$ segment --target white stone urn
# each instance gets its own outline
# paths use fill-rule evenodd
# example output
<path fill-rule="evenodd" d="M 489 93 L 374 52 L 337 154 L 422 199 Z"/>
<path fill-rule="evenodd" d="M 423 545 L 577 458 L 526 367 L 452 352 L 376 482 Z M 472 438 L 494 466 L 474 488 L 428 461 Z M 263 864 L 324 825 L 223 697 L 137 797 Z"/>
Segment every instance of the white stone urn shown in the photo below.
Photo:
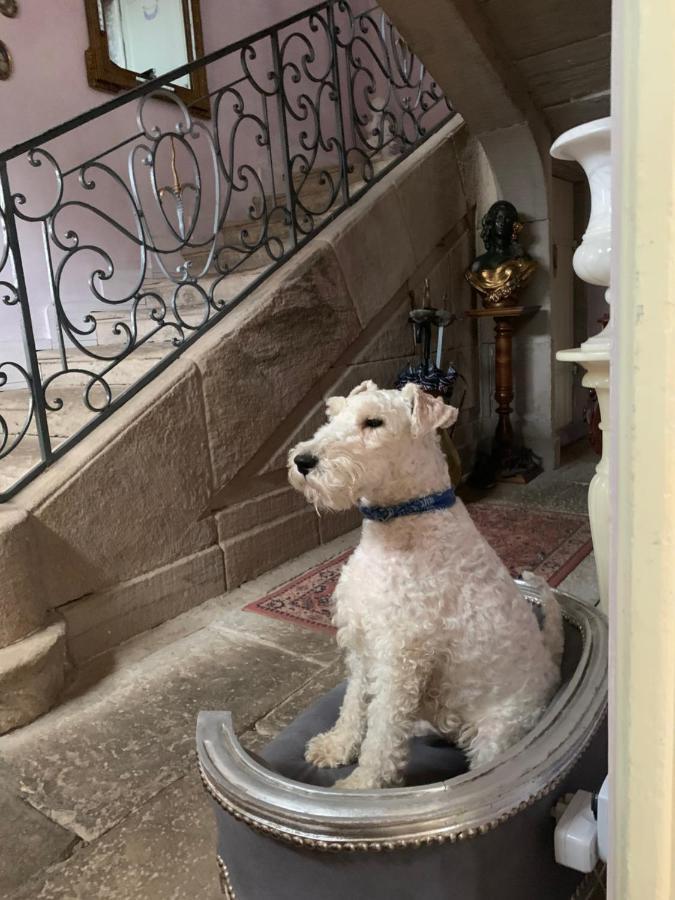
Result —
<path fill-rule="evenodd" d="M 574 254 L 573 265 L 578 276 L 588 283 L 607 286 L 606 299 L 609 304 L 611 244 L 611 161 L 610 150 L 611 118 L 603 118 L 576 127 L 562 134 L 553 144 L 550 151 L 555 158 L 577 161 L 582 167 L 589 181 L 591 197 L 591 214 L 582 242 Z M 612 317 L 609 324 L 598 334 L 583 342 L 579 348 L 559 351 L 556 355 L 558 360 L 576 363 L 587 369 L 582 384 L 596 391 L 600 408 L 603 443 L 602 457 L 589 487 L 589 516 L 597 569 L 601 604 L 604 611 L 608 611 L 609 531 L 610 506 L 609 499 L 610 413 L 609 386 L 610 349 L 612 341 Z"/>
<path fill-rule="evenodd" d="M 611 119 L 607 117 L 577 126 L 559 136 L 550 149 L 551 156 L 559 159 L 578 162 L 583 168 L 589 183 L 591 198 L 591 209 L 589 221 L 581 243 L 574 254 L 573 262 L 574 270 L 582 280 L 595 285 L 607 286 L 606 299 L 609 304 L 611 244 L 611 162 L 610 149 Z M 610 350 L 612 324 L 610 316 L 610 324 L 597 335 L 590 338 L 582 344 L 582 348 Z"/>

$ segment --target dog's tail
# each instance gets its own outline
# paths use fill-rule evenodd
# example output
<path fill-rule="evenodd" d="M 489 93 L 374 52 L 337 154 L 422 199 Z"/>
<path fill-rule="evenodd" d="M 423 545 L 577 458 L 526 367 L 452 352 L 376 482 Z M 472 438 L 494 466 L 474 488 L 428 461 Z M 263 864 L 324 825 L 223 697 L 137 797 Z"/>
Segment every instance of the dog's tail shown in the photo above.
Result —
<path fill-rule="evenodd" d="M 563 653 L 564 639 L 562 615 L 559 604 L 549 584 L 545 579 L 526 570 L 522 575 L 523 580 L 529 585 L 536 589 L 540 597 L 544 616 L 542 631 L 544 643 L 556 665 L 560 665 Z"/>

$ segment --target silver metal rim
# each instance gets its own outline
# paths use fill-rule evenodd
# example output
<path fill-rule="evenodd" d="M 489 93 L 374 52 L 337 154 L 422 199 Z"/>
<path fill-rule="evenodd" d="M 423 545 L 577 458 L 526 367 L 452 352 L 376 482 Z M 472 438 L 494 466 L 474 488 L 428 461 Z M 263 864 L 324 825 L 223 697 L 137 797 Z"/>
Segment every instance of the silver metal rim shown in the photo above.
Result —
<path fill-rule="evenodd" d="M 235 735 L 231 715 L 226 712 L 201 712 L 198 719 L 197 740 L 200 771 L 207 791 L 224 810 L 257 830 L 294 844 L 325 850 L 384 850 L 471 838 L 488 831 L 553 791 L 579 758 L 606 717 L 607 696 L 607 621 L 601 612 L 557 591 L 565 618 L 581 632 L 583 647 L 577 670 L 530 734 L 511 748 L 497 763 L 433 785 L 372 791 L 348 791 L 316 787 L 294 782 L 262 767 L 243 748 Z M 541 602 L 536 589 L 519 581 L 517 585 L 532 604 Z"/>

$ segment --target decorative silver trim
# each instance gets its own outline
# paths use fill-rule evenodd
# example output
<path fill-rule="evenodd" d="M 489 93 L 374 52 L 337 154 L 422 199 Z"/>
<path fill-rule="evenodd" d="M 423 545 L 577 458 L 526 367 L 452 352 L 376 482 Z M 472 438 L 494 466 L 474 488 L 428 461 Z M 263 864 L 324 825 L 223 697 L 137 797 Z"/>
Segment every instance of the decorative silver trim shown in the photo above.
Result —
<path fill-rule="evenodd" d="M 555 790 L 585 750 L 605 718 L 607 703 L 607 621 L 601 612 L 557 591 L 565 619 L 581 631 L 583 646 L 576 672 L 546 711 L 535 728 L 495 763 L 438 784 L 373 791 L 349 791 L 323 788 L 294 782 L 264 768 L 249 756 L 236 738 L 230 712 L 200 712 L 196 728 L 200 772 L 207 791 L 223 809 L 259 832 L 290 843 L 319 850 L 378 851 L 471 839 L 492 829 Z M 517 581 L 517 585 L 532 604 L 541 602 L 535 588 Z"/>
<path fill-rule="evenodd" d="M 228 867 L 221 856 L 217 854 L 216 858 L 219 869 L 219 874 L 221 890 L 227 900 L 237 900 L 236 896 L 230 877 Z"/>

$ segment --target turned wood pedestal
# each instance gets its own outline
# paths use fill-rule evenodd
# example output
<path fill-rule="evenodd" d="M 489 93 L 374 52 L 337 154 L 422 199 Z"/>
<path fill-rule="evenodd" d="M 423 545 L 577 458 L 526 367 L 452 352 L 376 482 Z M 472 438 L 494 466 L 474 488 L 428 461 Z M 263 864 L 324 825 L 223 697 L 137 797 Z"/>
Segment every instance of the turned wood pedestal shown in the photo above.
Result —
<path fill-rule="evenodd" d="M 473 309 L 467 311 L 466 315 L 471 318 L 493 317 L 495 321 L 495 396 L 498 421 L 493 441 L 492 453 L 499 481 L 526 484 L 542 472 L 541 468 L 532 457 L 531 451 L 523 447 L 516 447 L 511 421 L 512 403 L 514 395 L 513 384 L 512 341 L 514 324 L 518 319 L 533 315 L 539 310 L 540 306 L 518 306 L 509 308 Z"/>

